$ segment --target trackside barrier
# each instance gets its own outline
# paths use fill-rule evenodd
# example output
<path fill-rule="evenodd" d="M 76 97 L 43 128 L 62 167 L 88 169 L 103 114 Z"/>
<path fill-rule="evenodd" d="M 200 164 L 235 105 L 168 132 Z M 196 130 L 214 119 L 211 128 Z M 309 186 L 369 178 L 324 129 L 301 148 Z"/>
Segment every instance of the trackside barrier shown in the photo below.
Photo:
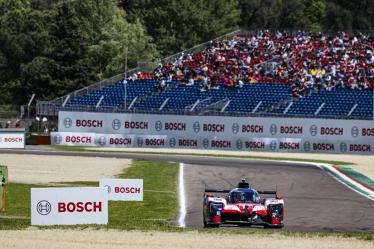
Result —
<path fill-rule="evenodd" d="M 64 132 L 53 132 L 51 135 L 51 144 L 57 145 L 80 146 L 114 147 L 121 148 L 128 148 L 132 147 L 145 148 L 174 148 L 224 150 L 262 151 L 287 152 L 333 153 L 366 154 L 373 154 L 374 146 L 374 141 L 368 142 L 349 141 L 339 140 L 338 141 L 309 139 L 291 138 L 258 137 L 246 138 L 241 138 L 235 139 L 224 137 L 205 137 L 193 136 L 177 137 L 169 135 L 126 135 L 112 134 L 90 133 Z"/>
<path fill-rule="evenodd" d="M 3 148 L 13 148 L 11 149 L 20 148 L 25 148 L 25 129 L 23 128 L 7 128 L 3 129 L 0 129 L 0 149 Z"/>
<path fill-rule="evenodd" d="M 59 116 L 59 132 L 51 133 L 51 144 L 60 145 L 84 146 L 123 147 L 174 148 L 217 149 L 237 150 L 316 152 L 364 154 L 373 154 L 374 148 L 374 121 L 362 120 L 339 120 L 255 117 L 197 116 L 165 115 L 106 113 L 92 113 L 70 112 L 60 111 Z"/>
<path fill-rule="evenodd" d="M 5 202 L 6 186 L 8 183 L 8 170 L 7 166 L 4 166 L 0 165 L 0 211 L 5 211 Z"/>

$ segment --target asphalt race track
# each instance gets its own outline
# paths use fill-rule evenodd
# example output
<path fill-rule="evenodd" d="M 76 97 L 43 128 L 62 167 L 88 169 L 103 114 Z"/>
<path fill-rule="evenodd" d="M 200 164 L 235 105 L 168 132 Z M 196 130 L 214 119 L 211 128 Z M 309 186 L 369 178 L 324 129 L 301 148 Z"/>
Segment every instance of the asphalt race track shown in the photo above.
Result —
<path fill-rule="evenodd" d="M 285 229 L 293 231 L 349 231 L 374 232 L 374 202 L 358 194 L 337 181 L 328 174 L 316 167 L 303 164 L 243 159 L 221 158 L 190 156 L 159 155 L 124 153 L 111 153 L 89 152 L 85 153 L 27 149 L 28 150 L 0 150 L 0 153 L 33 154 L 46 155 L 82 156 L 99 157 L 111 157 L 149 160 L 181 162 L 185 164 L 184 170 L 187 207 L 186 225 L 190 227 L 202 227 L 202 200 L 205 187 L 224 189 L 235 187 L 240 179 L 246 178 L 252 187 L 261 190 L 272 190 L 277 189 L 279 195 L 285 198 Z"/>
<path fill-rule="evenodd" d="M 185 165 L 185 180 L 188 206 L 186 222 L 187 226 L 202 226 L 202 199 L 204 186 L 211 188 L 228 189 L 235 187 L 241 178 L 246 178 L 252 187 L 261 190 L 278 190 L 279 195 L 285 197 L 285 229 L 295 231 L 374 231 L 374 202 L 367 199 L 338 182 L 325 172 L 316 167 L 303 165 L 288 165 L 284 163 L 245 161 L 228 166 L 225 162 L 217 161 L 208 165 Z"/>

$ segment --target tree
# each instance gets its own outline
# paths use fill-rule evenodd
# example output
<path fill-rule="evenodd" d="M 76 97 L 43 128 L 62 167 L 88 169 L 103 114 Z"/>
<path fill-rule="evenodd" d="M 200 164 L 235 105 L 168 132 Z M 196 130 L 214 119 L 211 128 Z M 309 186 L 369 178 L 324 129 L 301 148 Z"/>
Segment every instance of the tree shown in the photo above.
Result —
<path fill-rule="evenodd" d="M 278 0 L 240 0 L 241 18 L 241 26 L 245 28 L 252 29 L 278 29 L 280 24 L 279 20 L 281 14 L 280 10 L 282 5 L 282 1 Z"/>
<path fill-rule="evenodd" d="M 320 31 L 325 13 L 325 4 L 323 0 L 267 0 L 240 0 L 241 16 L 241 26 L 251 29 L 275 29 L 288 30 L 307 29 L 316 31 Z"/>
<path fill-rule="evenodd" d="M 284 0 L 283 2 L 282 0 L 281 10 L 280 8 L 281 13 L 279 23 L 280 23 L 279 28 L 282 29 L 288 30 L 307 29 L 309 28 L 310 20 L 309 20 L 307 15 L 305 15 L 305 8 L 306 10 L 305 1 L 303 0 Z"/>
<path fill-rule="evenodd" d="M 373 31 L 371 30 L 374 26 L 374 1 L 368 0 L 327 0 L 327 12 L 325 20 L 325 29 L 328 30 L 353 31 L 361 30 L 362 31 Z"/>
<path fill-rule="evenodd" d="M 326 8 L 325 1 L 323 0 L 310 0 L 305 2 L 306 7 L 305 12 L 308 18 L 309 22 L 308 28 L 313 31 L 322 31 L 324 18 L 325 18 Z"/>
<path fill-rule="evenodd" d="M 1 43 L 0 52 L 1 63 L 0 70 L 0 82 L 3 91 L 0 94 L 7 96 L 1 98 L 1 104 L 8 103 L 26 103 L 28 92 L 31 86 L 27 81 L 21 78 L 22 71 L 24 66 L 32 61 L 34 57 L 38 56 L 46 51 L 49 45 L 48 32 L 46 32 L 47 27 L 46 23 L 50 21 L 49 16 L 40 11 L 34 11 L 27 7 L 24 1 L 0 1 L 0 9 L 3 14 L 0 16 L 0 45 Z M 5 90 L 9 94 L 4 94 Z"/>
<path fill-rule="evenodd" d="M 217 0 L 161 0 L 156 2 L 145 0 L 122 0 L 122 5 L 127 13 L 126 18 L 131 22 L 139 18 L 145 25 L 148 33 L 153 37 L 158 48 L 164 56 L 186 49 L 219 36 L 237 29 L 240 18 L 240 13 L 237 0 L 229 0 L 225 1 Z"/>
<path fill-rule="evenodd" d="M 100 6 L 96 13 L 100 14 L 88 22 L 92 24 L 92 26 L 97 28 L 92 36 L 92 43 L 89 47 L 89 56 L 98 67 L 98 71 L 100 78 L 109 77 L 124 71 L 125 65 L 126 50 L 127 48 L 128 63 L 129 67 L 136 67 L 138 61 L 152 61 L 157 58 L 159 55 L 151 37 L 147 35 L 144 27 L 141 22 L 137 19 L 130 23 L 125 20 L 123 11 L 111 5 L 104 6 Z"/>
<path fill-rule="evenodd" d="M 129 64 L 135 66 L 138 59 L 152 60 L 158 55 L 151 38 L 145 33 L 145 29 L 139 21 L 128 23 L 124 17 L 124 12 L 115 5 L 114 1 L 96 0 L 65 1 L 61 0 L 56 1 L 26 0 L 0 0 L 0 54 L 0 83 L 2 91 L 0 97 L 0 104 L 10 103 L 24 104 L 33 91 L 41 99 L 52 99 L 68 93 L 101 79 L 124 71 L 125 51 L 126 46 L 129 51 Z"/>
<path fill-rule="evenodd" d="M 340 6 L 332 2 L 328 2 L 327 5 L 327 11 L 326 16 L 324 22 L 324 29 L 327 31 L 333 31 L 340 30 L 352 31 L 352 13 L 344 9 Z"/>

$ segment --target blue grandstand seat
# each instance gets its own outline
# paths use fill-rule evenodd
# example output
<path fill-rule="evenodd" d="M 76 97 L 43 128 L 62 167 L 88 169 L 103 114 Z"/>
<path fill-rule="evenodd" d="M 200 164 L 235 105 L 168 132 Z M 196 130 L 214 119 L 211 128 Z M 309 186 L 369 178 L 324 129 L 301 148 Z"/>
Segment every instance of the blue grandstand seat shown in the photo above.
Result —
<path fill-rule="evenodd" d="M 319 112 L 317 116 L 330 117 L 347 117 L 353 107 L 357 104 L 357 106 L 350 115 L 350 117 L 359 118 L 373 118 L 373 90 L 354 90 L 347 88 L 335 88 L 330 91 L 324 90 L 317 93 L 314 93 L 309 96 L 295 100 L 287 113 L 290 114 L 298 114 L 313 115 L 324 102 L 325 104 Z M 288 104 L 283 104 L 278 108 L 274 109 L 272 113 L 283 113 L 286 108 L 287 108 Z"/>
<path fill-rule="evenodd" d="M 211 90 L 201 92 L 199 86 L 199 82 L 194 82 L 196 83 L 192 86 L 181 84 L 174 88 L 157 95 L 152 96 L 142 101 L 135 104 L 135 108 L 141 110 L 154 109 L 158 109 L 166 99 L 170 98 L 164 107 L 166 109 L 172 109 L 181 110 L 194 104 L 198 99 L 200 101 L 209 99 L 209 103 L 213 103 L 225 99 L 229 99 L 230 103 L 225 111 L 230 112 L 251 112 L 261 100 L 262 104 L 259 109 L 259 111 L 285 98 L 289 98 L 291 95 L 291 90 L 289 86 L 290 85 L 267 83 L 245 84 L 243 88 L 230 89 L 220 84 L 220 89 L 209 89 Z"/>
<path fill-rule="evenodd" d="M 192 106 L 197 100 L 204 101 L 199 107 L 204 107 L 221 100 L 228 99 L 231 101 L 224 112 L 239 113 L 248 113 L 253 111 L 260 101 L 263 101 L 256 112 L 260 112 L 273 105 L 283 100 L 291 99 L 292 93 L 291 87 L 287 84 L 275 83 L 252 83 L 244 84 L 243 88 L 237 88 L 231 89 L 219 84 L 220 89 L 213 89 L 203 92 L 200 91 L 200 82 L 195 82 L 195 85 L 190 86 L 174 81 L 169 84 L 176 84 L 171 88 L 162 92 L 158 92 L 156 88 L 156 80 L 138 80 L 134 81 L 129 81 L 127 85 L 127 105 L 137 96 L 145 97 L 134 104 L 134 110 L 150 111 L 159 109 L 166 99 L 169 99 L 164 107 L 164 111 L 176 110 L 180 111 Z M 313 116 L 322 103 L 326 103 L 317 115 L 321 117 L 346 117 L 355 105 L 358 104 L 349 117 L 358 118 L 373 118 L 373 90 L 354 90 L 346 88 L 337 88 L 330 91 L 324 90 L 293 101 L 293 105 L 288 110 L 287 115 L 294 115 L 298 116 L 303 115 Z M 113 84 L 76 99 L 69 101 L 66 106 L 96 106 L 101 97 L 105 96 L 99 107 L 119 107 L 123 105 L 125 101 L 125 86 L 121 81 Z M 270 112 L 276 114 L 283 114 L 289 103 L 285 103 L 274 109 Z"/>

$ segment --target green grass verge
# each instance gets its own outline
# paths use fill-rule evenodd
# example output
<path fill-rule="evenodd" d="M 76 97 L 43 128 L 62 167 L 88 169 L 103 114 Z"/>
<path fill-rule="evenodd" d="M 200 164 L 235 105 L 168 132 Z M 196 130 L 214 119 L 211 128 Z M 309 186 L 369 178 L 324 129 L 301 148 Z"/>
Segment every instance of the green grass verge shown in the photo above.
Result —
<path fill-rule="evenodd" d="M 153 155 L 151 154 L 164 155 L 197 156 L 205 157 L 207 156 L 211 157 L 230 158 L 254 159 L 274 160 L 283 161 L 288 161 L 305 162 L 305 161 L 317 163 L 325 163 L 337 165 L 355 165 L 355 163 L 342 161 L 326 160 L 307 159 L 291 158 L 286 157 L 254 156 L 248 156 L 226 155 L 221 155 L 210 153 L 198 154 L 200 153 L 183 153 L 155 152 L 133 151 L 110 151 L 112 150 L 101 151 L 90 149 L 92 147 L 74 146 L 63 146 L 49 145 L 54 149 L 64 151 L 90 152 L 103 153 L 111 153 L 134 154 L 148 154 Z"/>
<path fill-rule="evenodd" d="M 77 226 L 81 228 L 89 227 L 123 229 L 158 230 L 172 230 L 174 227 L 173 220 L 176 216 L 178 208 L 178 203 L 176 190 L 177 188 L 178 165 L 174 163 L 142 161 L 133 161 L 133 165 L 116 177 L 121 178 L 137 178 L 144 179 L 144 202 L 131 202 L 109 201 L 109 220 L 107 226 Z M 30 189 L 34 187 L 46 187 L 41 185 L 34 185 L 10 183 L 6 189 L 6 212 L 0 212 L 0 229 L 22 229 L 30 226 Z M 66 186 L 99 186 L 98 182 L 63 182 L 61 183 L 54 183 Z M 63 228 L 70 228 L 74 226 L 63 226 Z"/>
<path fill-rule="evenodd" d="M 118 176 L 120 178 L 144 178 L 144 202 L 109 202 L 109 221 L 108 228 L 127 229 L 141 229 L 164 230 L 168 230 L 174 227 L 172 220 L 175 219 L 178 209 L 178 203 L 176 190 L 177 188 L 177 178 L 179 169 L 178 164 L 161 162 L 139 161 L 134 161 L 134 165 Z"/>
<path fill-rule="evenodd" d="M 30 206 L 30 189 L 34 187 L 45 187 L 40 185 L 36 185 L 9 183 L 5 189 L 6 193 L 5 212 L 0 212 L 0 230 L 9 229 L 20 229 L 27 228 L 30 224 L 30 213 L 31 215 Z"/>

